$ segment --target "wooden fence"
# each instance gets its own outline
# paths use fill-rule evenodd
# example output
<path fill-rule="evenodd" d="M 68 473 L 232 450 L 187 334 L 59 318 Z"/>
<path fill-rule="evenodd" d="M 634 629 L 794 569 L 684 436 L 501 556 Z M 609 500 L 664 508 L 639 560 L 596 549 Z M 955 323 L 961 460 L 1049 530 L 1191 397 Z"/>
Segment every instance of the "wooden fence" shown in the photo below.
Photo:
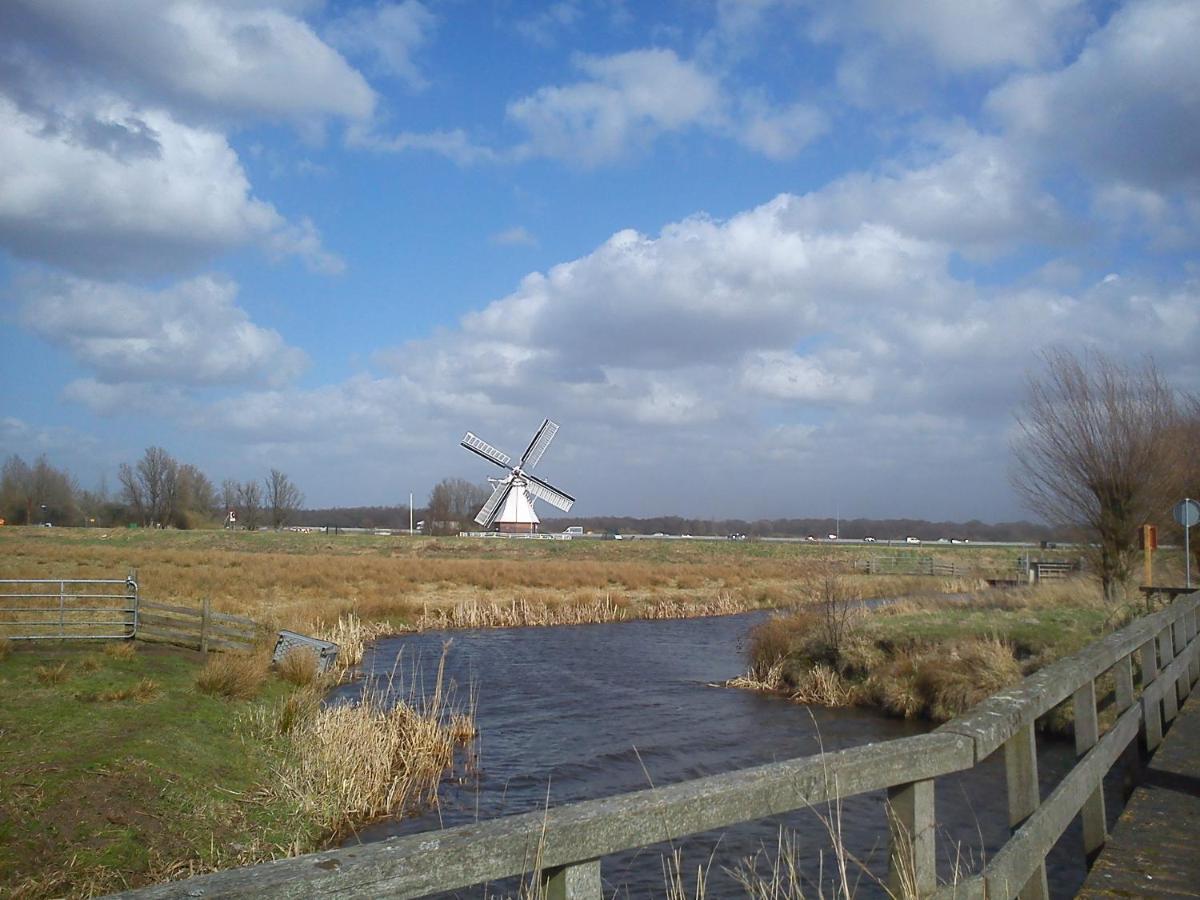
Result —
<path fill-rule="evenodd" d="M 249 618 L 211 611 L 211 601 L 205 599 L 199 609 L 149 601 L 142 599 L 138 610 L 136 638 L 141 640 L 160 641 L 193 646 L 205 652 L 211 649 L 230 650 L 246 650 L 257 640 L 261 626 Z"/>
<path fill-rule="evenodd" d="M 1045 856 L 1077 814 L 1083 818 L 1083 852 L 1094 852 L 1107 840 L 1102 783 L 1105 774 L 1137 739 L 1151 752 L 1200 674 L 1197 633 L 1198 593 L 1189 594 L 1069 658 L 1047 667 L 929 733 L 491 821 L 300 856 L 142 889 L 123 896 L 146 898 L 187 897 L 418 897 L 537 871 L 549 898 L 602 898 L 601 859 L 607 855 L 874 791 L 886 791 L 889 804 L 891 887 L 896 895 L 975 898 L 1046 897 Z M 979 872 L 953 885 L 937 885 L 934 807 L 936 778 L 971 768 L 997 751 L 1004 752 L 1011 837 Z M 1038 788 L 1035 721 L 1068 698 L 1073 706 L 1078 761 L 1043 803 Z M 1096 680 L 1111 671 L 1117 720 L 1101 735 L 1096 700 Z M 1141 678 L 1135 680 L 1134 656 L 1140 664 Z"/>
<path fill-rule="evenodd" d="M 871 574 L 924 575 L 948 577 L 955 577 L 966 574 L 966 570 L 952 562 L 943 561 L 927 555 L 884 555 L 855 560 L 854 568 Z"/>

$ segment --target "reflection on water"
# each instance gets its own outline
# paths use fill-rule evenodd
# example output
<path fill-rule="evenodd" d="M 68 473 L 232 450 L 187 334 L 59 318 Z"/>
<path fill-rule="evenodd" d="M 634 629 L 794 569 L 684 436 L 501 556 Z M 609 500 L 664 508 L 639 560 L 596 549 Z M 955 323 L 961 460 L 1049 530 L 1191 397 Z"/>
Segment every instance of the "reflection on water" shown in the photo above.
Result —
<path fill-rule="evenodd" d="M 467 783 L 443 788 L 441 808 L 422 817 L 379 823 L 359 835 L 365 841 L 508 815 L 671 783 L 773 761 L 921 733 L 928 725 L 886 718 L 866 709 L 830 710 L 713 686 L 744 671 L 743 640 L 761 612 L 728 617 L 579 626 L 430 633 L 380 640 L 362 664 L 367 676 L 386 676 L 396 665 L 409 683 L 415 677 L 430 683 L 445 639 L 453 639 L 447 669 L 462 698 L 472 689 L 477 697 L 478 770 Z M 763 849 L 774 860 L 781 825 L 794 831 L 807 878 L 827 881 L 835 875 L 828 831 L 833 826 L 856 861 L 849 874 L 859 896 L 884 896 L 887 844 L 883 792 L 846 798 L 838 808 L 803 811 L 677 842 L 687 873 L 708 867 L 708 897 L 739 896 L 742 892 L 727 870 Z M 955 867 L 972 869 L 1008 837 L 1002 754 L 997 754 L 971 771 L 937 780 L 940 876 L 948 879 Z M 604 858 L 605 896 L 661 896 L 664 892 L 663 856 L 672 850 L 665 845 Z M 1085 874 L 1077 826 L 1072 826 L 1049 861 L 1051 888 L 1056 896 L 1072 896 Z M 1071 766 L 1074 754 L 1069 744 L 1044 742 L 1040 752 L 1043 795 Z M 513 892 L 511 884 L 491 887 L 491 894 Z M 344 695 L 359 692 L 362 682 L 339 689 Z"/>

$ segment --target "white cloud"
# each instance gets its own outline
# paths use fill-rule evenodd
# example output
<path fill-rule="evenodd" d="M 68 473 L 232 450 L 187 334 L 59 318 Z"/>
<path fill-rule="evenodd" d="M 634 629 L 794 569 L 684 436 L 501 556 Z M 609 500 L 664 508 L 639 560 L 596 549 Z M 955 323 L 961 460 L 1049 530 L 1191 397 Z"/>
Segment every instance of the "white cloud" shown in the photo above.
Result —
<path fill-rule="evenodd" d="M 519 157 L 546 156 L 588 167 L 615 161 L 635 147 L 644 146 L 661 134 L 679 131 L 715 119 L 719 115 L 720 89 L 717 80 L 667 49 L 631 51 L 606 57 L 579 56 L 575 64 L 589 79 L 568 85 L 545 87 L 508 105 L 507 117 L 530 133 L 528 141 L 518 152 Z"/>
<path fill-rule="evenodd" d="M 337 268 L 333 258 L 323 251 L 312 223 L 290 224 L 271 205 L 253 197 L 245 172 L 223 134 L 181 123 L 164 111 L 138 108 L 112 98 L 51 113 L 22 110 L 0 94 L 0 244 L 22 256 L 46 261 L 83 273 L 169 272 L 185 268 L 239 244 L 259 242 L 280 253 L 301 255 L 319 269 Z"/>
<path fill-rule="evenodd" d="M 376 97 L 363 78 L 302 20 L 278 8 L 280 4 L 253 0 L 125 0 L 119 3 L 81 3 L 74 0 L 10 0 L 0 12 L 0 44 L 18 48 L 15 58 L 28 67 L 23 73 L 28 90 L 52 91 L 60 101 L 78 94 L 80 81 L 94 88 L 115 90 L 138 104 L 175 107 L 222 119 L 237 116 L 302 121 L 334 115 L 362 121 L 372 114 Z"/>
<path fill-rule="evenodd" d="M 807 31 L 811 39 L 843 46 L 837 74 L 838 83 L 853 102 L 869 107 L 913 107 L 926 99 L 930 87 L 940 76 L 1035 68 L 1056 63 L 1077 34 L 1091 21 L 1082 0 L 998 0 L 982 3 L 936 0 L 906 4 L 901 10 L 887 0 L 851 0 L 839 3 L 808 3 L 812 15 Z"/>
<path fill-rule="evenodd" d="M 474 142 L 463 129 L 429 132 L 413 132 L 403 131 L 391 136 L 380 135 L 376 123 L 369 126 L 354 126 L 347 130 L 347 143 L 353 147 L 359 147 L 379 152 L 403 153 L 410 151 L 428 152 L 443 156 L 462 166 L 498 161 L 503 155 L 491 148 Z"/>
<path fill-rule="evenodd" d="M 757 96 L 751 95 L 744 100 L 745 110 L 741 121 L 737 127 L 739 140 L 747 147 L 771 159 L 781 160 L 793 157 L 816 138 L 829 130 L 829 118 L 817 107 L 804 103 L 797 103 L 783 109 L 773 109 Z"/>
<path fill-rule="evenodd" d="M 22 311 L 22 324 L 48 341 L 66 347 L 78 363 L 95 372 L 99 382 L 84 382 L 73 389 L 75 398 L 93 398 L 95 407 L 112 406 L 114 398 L 132 382 L 134 390 L 152 395 L 166 385 L 179 386 L 281 384 L 295 377 L 307 362 L 302 351 L 288 346 L 277 331 L 255 325 L 236 303 L 237 287 L 231 282 L 204 275 L 160 291 L 76 278 L 41 279 L 28 285 Z"/>
<path fill-rule="evenodd" d="M 1190 0 L 1145 0 L 1120 7 L 1102 29 L 1092 34 L 1076 60 L 1062 70 L 1019 76 L 998 88 L 988 98 L 988 106 L 1016 138 L 1034 147 L 1045 159 L 1083 165 L 1092 175 L 1159 191 L 1200 187 L 1200 60 L 1196 49 L 1200 36 L 1200 6 Z"/>
<path fill-rule="evenodd" d="M 536 237 L 522 226 L 514 226 L 491 235 L 488 240 L 494 244 L 502 246 L 520 246 L 537 247 L 539 243 Z"/>
<path fill-rule="evenodd" d="M 413 59 L 414 53 L 427 43 L 437 23 L 436 17 L 419 0 L 405 0 L 398 3 L 380 2 L 375 5 L 353 9 L 329 26 L 325 34 L 333 44 L 351 55 L 361 54 L 371 59 L 379 70 L 400 79 L 414 89 L 422 89 L 429 84 Z"/>

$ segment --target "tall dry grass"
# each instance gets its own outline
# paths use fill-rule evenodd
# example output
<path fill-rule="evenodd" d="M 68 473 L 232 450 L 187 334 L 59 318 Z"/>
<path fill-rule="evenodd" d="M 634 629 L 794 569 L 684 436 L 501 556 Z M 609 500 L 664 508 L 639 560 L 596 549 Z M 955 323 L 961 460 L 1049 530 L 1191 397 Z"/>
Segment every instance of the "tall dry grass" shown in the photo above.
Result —
<path fill-rule="evenodd" d="M 200 692 L 229 699 L 251 699 L 257 696 L 265 683 L 269 668 L 269 659 L 261 653 L 248 654 L 231 652 L 210 655 L 204 666 L 196 675 L 195 685 Z"/>
<path fill-rule="evenodd" d="M 2 661 L 8 657 L 12 651 L 12 646 L 13 642 L 6 636 L 0 635 L 0 661 Z"/>
<path fill-rule="evenodd" d="M 281 792 L 306 818 L 317 823 L 328 836 L 341 836 L 379 817 L 395 815 L 436 803 L 438 786 L 444 773 L 453 765 L 456 746 L 474 736 L 473 712 L 460 706 L 444 680 L 445 650 L 434 683 L 427 692 L 399 689 L 395 671 L 383 685 L 368 685 L 355 703 L 321 704 L 320 692 L 302 688 L 264 717 L 252 721 L 252 726 L 262 737 L 286 740 L 285 761 L 276 773 L 273 790 Z"/>
<path fill-rule="evenodd" d="M 953 718 L 1000 690 L 1020 682 L 1023 676 L 1011 646 L 993 638 L 970 638 L 944 644 L 927 645 L 903 650 L 870 675 L 866 689 L 886 711 L 906 718 L 921 717 L 942 721 Z"/>

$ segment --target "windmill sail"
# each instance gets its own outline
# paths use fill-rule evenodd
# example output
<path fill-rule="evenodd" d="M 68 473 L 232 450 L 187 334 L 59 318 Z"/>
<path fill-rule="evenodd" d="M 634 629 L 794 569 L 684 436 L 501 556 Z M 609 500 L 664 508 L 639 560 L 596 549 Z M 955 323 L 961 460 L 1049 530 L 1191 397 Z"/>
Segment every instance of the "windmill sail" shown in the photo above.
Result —
<path fill-rule="evenodd" d="M 497 484 L 491 495 L 475 518 L 476 523 L 486 528 L 490 528 L 512 485 L 513 480 L 511 476 Z"/>
<path fill-rule="evenodd" d="M 551 504 L 564 512 L 568 511 L 574 502 L 574 498 L 560 491 L 549 484 L 527 473 L 522 476 L 527 480 L 526 490 L 530 494 Z"/>
<path fill-rule="evenodd" d="M 510 467 L 511 457 L 479 438 L 471 432 L 467 432 L 461 443 L 462 446 L 498 465 L 505 467 Z"/>
<path fill-rule="evenodd" d="M 546 418 L 522 457 L 521 464 L 521 469 L 531 469 L 537 464 L 553 439 L 559 427 L 556 423 Z"/>

